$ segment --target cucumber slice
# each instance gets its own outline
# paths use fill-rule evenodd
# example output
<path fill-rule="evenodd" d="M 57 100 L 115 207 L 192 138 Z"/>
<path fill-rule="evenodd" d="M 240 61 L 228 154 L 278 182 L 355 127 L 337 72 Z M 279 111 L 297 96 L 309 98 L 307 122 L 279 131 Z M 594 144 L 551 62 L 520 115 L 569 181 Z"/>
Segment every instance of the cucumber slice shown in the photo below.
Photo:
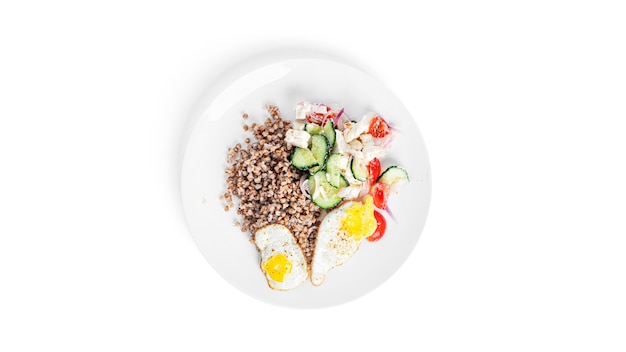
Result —
<path fill-rule="evenodd" d="M 349 184 L 345 176 L 344 175 L 340 175 L 340 177 L 339 188 L 348 187 L 349 185 Z"/>
<path fill-rule="evenodd" d="M 341 168 L 342 160 L 342 156 L 338 153 L 334 153 L 329 156 L 327 160 L 326 167 L 327 177 L 330 184 L 334 187 L 340 187 L 341 181 L 342 166 Z"/>
<path fill-rule="evenodd" d="M 319 165 L 316 159 L 311 150 L 305 148 L 295 147 L 291 155 L 290 159 L 291 163 L 296 169 L 303 170 L 307 170 L 315 166 Z"/>
<path fill-rule="evenodd" d="M 322 170 L 310 176 L 308 180 L 310 193 L 313 201 L 316 205 L 323 209 L 329 209 L 334 207 L 340 203 L 343 199 L 343 198 L 337 195 L 339 189 L 331 186 L 326 177 L 326 172 Z"/>
<path fill-rule="evenodd" d="M 324 126 L 322 131 L 321 134 L 322 134 L 327 138 L 330 148 L 333 148 L 334 144 L 335 144 L 336 134 L 333 121 L 329 119 Z"/>
<path fill-rule="evenodd" d="M 319 135 L 311 135 L 311 151 L 317 162 L 317 165 L 309 169 L 310 173 L 313 174 L 323 169 L 325 165 L 330 149 L 326 137 L 318 134 Z"/>
<path fill-rule="evenodd" d="M 368 176 L 368 172 L 367 167 L 361 159 L 355 158 L 353 156 L 351 163 L 351 170 L 354 177 L 356 179 L 360 181 L 364 181 L 366 180 Z"/>
<path fill-rule="evenodd" d="M 304 130 L 310 134 L 313 135 L 322 133 L 323 129 L 322 126 L 315 124 L 311 123 L 307 123 L 305 126 Z"/>
<path fill-rule="evenodd" d="M 409 180 L 408 174 L 406 170 L 400 167 L 396 166 L 390 166 L 380 175 L 377 181 L 390 186 L 396 184 L 403 182 L 408 182 Z"/>

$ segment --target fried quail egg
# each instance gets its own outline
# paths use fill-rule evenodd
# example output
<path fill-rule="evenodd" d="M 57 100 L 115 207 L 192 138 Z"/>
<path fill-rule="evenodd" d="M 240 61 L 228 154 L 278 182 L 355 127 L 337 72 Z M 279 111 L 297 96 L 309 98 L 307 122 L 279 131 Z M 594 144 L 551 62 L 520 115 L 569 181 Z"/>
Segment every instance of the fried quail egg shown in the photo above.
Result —
<path fill-rule="evenodd" d="M 255 243 L 261 254 L 261 261 L 260 265 L 261 269 L 264 274 L 270 288 L 283 291 L 290 290 L 298 286 L 308 278 L 308 269 L 304 254 L 298 245 L 294 236 L 289 229 L 282 225 L 278 224 L 272 224 L 259 229 L 255 234 Z"/>
<path fill-rule="evenodd" d="M 346 262 L 352 255 L 358 251 L 361 241 L 365 238 L 373 234 L 376 229 L 377 225 L 374 215 L 374 208 L 371 196 L 366 196 L 363 202 L 350 201 L 331 211 L 325 216 L 320 225 L 316 241 L 313 259 L 311 266 L 311 282 L 317 286 L 321 284 L 330 270 Z"/>

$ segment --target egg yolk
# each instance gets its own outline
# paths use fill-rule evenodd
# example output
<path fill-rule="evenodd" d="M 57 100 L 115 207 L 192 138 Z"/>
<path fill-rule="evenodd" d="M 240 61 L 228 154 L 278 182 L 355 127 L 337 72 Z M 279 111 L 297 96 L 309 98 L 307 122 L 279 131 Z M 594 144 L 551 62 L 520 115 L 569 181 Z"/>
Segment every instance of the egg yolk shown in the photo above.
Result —
<path fill-rule="evenodd" d="M 269 258 L 267 262 L 263 263 L 263 268 L 265 272 L 269 275 L 271 279 L 277 282 L 283 282 L 286 275 L 290 274 L 292 270 L 292 264 L 287 258 L 284 254 L 276 254 Z"/>
<path fill-rule="evenodd" d="M 371 196 L 367 196 L 364 203 L 356 202 L 344 210 L 346 215 L 341 224 L 340 229 L 348 233 L 358 241 L 360 241 L 364 238 L 369 236 L 376 230 L 377 224 L 374 214 L 374 210 L 372 198 Z"/>

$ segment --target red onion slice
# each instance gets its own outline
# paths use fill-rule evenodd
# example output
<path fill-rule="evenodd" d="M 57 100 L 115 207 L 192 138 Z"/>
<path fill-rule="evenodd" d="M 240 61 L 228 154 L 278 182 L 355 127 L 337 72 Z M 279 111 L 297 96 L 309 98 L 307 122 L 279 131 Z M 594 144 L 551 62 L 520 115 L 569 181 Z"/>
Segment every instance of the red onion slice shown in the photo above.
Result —
<path fill-rule="evenodd" d="M 340 118 L 344 111 L 344 108 L 341 108 L 337 114 L 333 117 L 333 125 L 336 126 L 338 125 L 338 120 L 339 122 Z"/>
<path fill-rule="evenodd" d="M 301 178 L 299 182 L 299 185 L 302 192 L 304 194 L 308 197 L 310 197 L 310 191 L 308 183 L 308 178 L 306 174 L 304 174 Z"/>
<path fill-rule="evenodd" d="M 391 210 L 388 205 L 387 206 L 386 210 L 385 210 L 390 217 L 394 222 L 398 222 L 397 221 Z"/>

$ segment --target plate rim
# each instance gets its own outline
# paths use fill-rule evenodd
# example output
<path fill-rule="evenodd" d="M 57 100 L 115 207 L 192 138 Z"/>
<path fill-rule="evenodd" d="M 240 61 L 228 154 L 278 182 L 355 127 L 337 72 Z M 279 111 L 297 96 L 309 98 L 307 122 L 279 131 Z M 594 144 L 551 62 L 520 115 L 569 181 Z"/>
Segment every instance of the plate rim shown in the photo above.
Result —
<path fill-rule="evenodd" d="M 281 307 L 300 308 L 304 309 L 337 306 L 353 301 L 373 291 L 383 284 L 401 268 L 414 250 L 420 237 L 423 233 L 429 213 L 432 194 L 431 167 L 429 155 L 422 135 L 416 120 L 390 88 L 383 84 L 381 80 L 365 70 L 343 60 L 338 60 L 323 54 L 309 55 L 298 52 L 287 55 L 283 52 L 278 55 L 272 55 L 248 61 L 225 74 L 221 75 L 222 79 L 218 80 L 215 84 L 210 85 L 200 97 L 190 117 L 191 121 L 189 133 L 185 135 L 182 145 L 181 158 L 179 167 L 181 200 L 184 216 L 191 236 L 198 249 L 213 269 L 229 284 L 248 296 L 260 301 Z M 262 68 L 270 64 L 290 62 L 295 60 L 321 60 L 331 64 L 336 64 L 349 67 L 357 71 L 373 80 L 382 84 L 382 88 L 392 96 L 413 121 L 417 133 L 423 149 L 425 160 L 424 168 L 428 171 L 427 187 L 423 222 L 418 231 L 417 237 L 407 254 L 392 272 L 372 288 L 354 296 L 350 299 L 332 304 L 327 304 L 310 306 L 304 305 L 287 305 L 271 300 L 264 299 L 258 295 L 251 294 L 235 284 L 222 272 L 216 268 L 201 247 L 197 237 L 193 230 L 186 206 L 186 202 L 184 198 L 184 176 L 186 155 L 192 135 L 198 126 L 198 122 L 204 114 L 202 107 L 207 105 L 225 85 L 256 69 Z"/>

